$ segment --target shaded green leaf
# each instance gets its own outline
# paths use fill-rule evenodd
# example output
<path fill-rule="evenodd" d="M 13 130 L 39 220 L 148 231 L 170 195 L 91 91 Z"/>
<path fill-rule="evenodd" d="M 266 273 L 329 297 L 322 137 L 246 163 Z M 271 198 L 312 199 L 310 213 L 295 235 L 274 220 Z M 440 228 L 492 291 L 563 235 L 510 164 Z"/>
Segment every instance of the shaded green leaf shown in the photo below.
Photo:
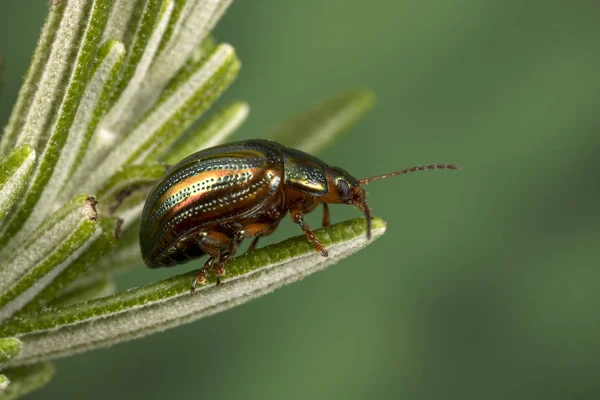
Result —
<path fill-rule="evenodd" d="M 96 298 L 108 296 L 116 292 L 116 284 L 112 278 L 104 278 L 99 280 L 90 282 L 86 285 L 83 285 L 66 292 L 53 300 L 47 305 L 50 307 L 57 307 L 69 305 Z"/>
<path fill-rule="evenodd" d="M 153 163 L 134 165 L 127 166 L 115 174 L 98 192 L 98 197 L 100 202 L 105 210 L 112 214 L 134 191 L 144 188 L 150 188 L 159 179 L 165 174 L 167 167 L 165 164 Z"/>
<path fill-rule="evenodd" d="M 304 235 L 289 239 L 277 244 L 258 249 L 228 261 L 225 285 L 217 287 L 213 275 L 196 293 L 190 294 L 190 285 L 198 271 L 195 271 L 107 297 L 59 308 L 43 310 L 35 314 L 12 319 L 0 326 L 0 336 L 18 336 L 26 343 L 21 353 L 11 364 L 20 364 L 67 355 L 143 336 L 220 312 L 270 292 L 281 286 L 304 278 L 354 253 L 370 243 L 366 237 L 366 225 L 363 217 L 340 223 L 315 231 L 316 236 L 329 249 L 329 257 L 322 257 L 306 239 Z M 376 218 L 373 222 L 373 238 L 381 236 L 385 230 L 385 222 Z"/>
<path fill-rule="evenodd" d="M 35 161 L 35 152 L 31 146 L 27 145 L 23 145 L 14 149 L 6 156 L 0 159 L 0 220 L 3 218 L 22 192 L 25 187 L 26 183 Z"/>
<path fill-rule="evenodd" d="M 107 254 L 94 265 L 94 268 L 88 270 L 86 274 L 77 279 L 73 284 L 75 286 L 85 286 L 94 281 L 110 276 L 114 276 L 114 274 L 143 265 L 139 242 L 139 229 L 140 221 L 139 217 L 135 221 L 129 221 L 128 226 L 123 229 L 122 235 L 115 247 L 111 252 Z"/>
<path fill-rule="evenodd" d="M 269 132 L 268 137 L 290 147 L 314 154 L 327 147 L 343 134 L 358 121 L 372 108 L 375 98 L 373 92 L 366 90 L 357 90 L 340 94 L 317 103 L 301 114 L 277 126 Z"/>
<path fill-rule="evenodd" d="M 55 370 L 52 364 L 44 362 L 32 365 L 8 369 L 3 372 L 10 383 L 6 389 L 0 392 L 0 400 L 11 400 L 19 398 L 40 388 L 48 383 L 54 374 Z"/>
<path fill-rule="evenodd" d="M 161 158 L 168 164 L 175 164 L 191 154 L 206 148 L 218 145 L 224 142 L 230 135 L 234 133 L 245 120 L 249 111 L 249 107 L 247 103 L 239 102 L 235 102 L 226 106 L 214 113 L 196 129 L 180 138 Z"/>

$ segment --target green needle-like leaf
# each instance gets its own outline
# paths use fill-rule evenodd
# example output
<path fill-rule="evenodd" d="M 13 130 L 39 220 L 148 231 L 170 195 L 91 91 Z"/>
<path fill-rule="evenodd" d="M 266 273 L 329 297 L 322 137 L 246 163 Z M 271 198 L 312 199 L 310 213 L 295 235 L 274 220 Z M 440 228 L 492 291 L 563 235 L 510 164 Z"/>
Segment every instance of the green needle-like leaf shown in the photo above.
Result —
<path fill-rule="evenodd" d="M 0 341 L 0 365 L 2 365 L 12 358 L 18 355 L 21 350 L 22 343 L 19 339 L 15 338 L 2 338 Z"/>
<path fill-rule="evenodd" d="M 4 371 L 5 376 L 11 382 L 6 389 L 0 392 L 0 400 L 11 400 L 19 398 L 40 388 L 48 383 L 54 374 L 55 370 L 52 364 L 44 362 L 28 366 L 13 368 Z"/>
<path fill-rule="evenodd" d="M 26 117 L 29 113 L 30 108 L 34 105 L 34 100 L 43 75 L 48 72 L 46 66 L 61 19 L 65 10 L 65 2 L 58 2 L 57 4 L 53 4 L 51 8 L 44 26 L 30 65 L 27 71 L 16 102 L 7 125 L 4 130 L 0 143 L 0 155 L 5 155 L 14 147 L 18 136 L 21 132 L 26 122 Z"/>
<path fill-rule="evenodd" d="M 68 2 L 64 17 L 60 25 L 58 36 L 64 29 L 64 35 L 71 40 L 68 44 L 77 50 L 70 54 L 64 54 L 59 50 L 54 49 L 49 58 L 63 57 L 64 59 L 56 60 L 56 67 L 64 73 L 67 86 L 63 96 L 57 103 L 57 115 L 42 115 L 53 111 L 52 107 L 44 107 L 45 99 L 34 100 L 35 105 L 29 113 L 37 112 L 41 114 L 27 118 L 31 125 L 25 125 L 17 143 L 39 143 L 43 152 L 38 152 L 38 158 L 26 196 L 0 240 L 0 247 L 11 239 L 11 247 L 25 238 L 53 209 L 53 202 L 38 202 L 58 160 L 67 138 L 90 75 L 99 41 L 108 17 L 112 0 L 98 0 L 83 2 L 83 0 L 73 0 Z M 48 87 L 43 85 L 38 91 L 42 97 L 47 90 L 55 95 L 58 90 L 54 87 L 63 81 L 56 82 L 52 75 L 48 77 L 49 82 Z M 57 46 L 65 45 L 60 41 L 53 44 Z M 35 206 L 37 212 L 30 218 Z M 48 136 L 47 145 L 44 137 Z M 50 124 L 47 120 L 54 118 Z M 43 135 L 41 131 L 50 133 Z M 83 28 L 83 33 L 77 30 Z"/>
<path fill-rule="evenodd" d="M 370 90 L 359 90 L 343 93 L 317 103 L 301 114 L 275 127 L 267 137 L 290 147 L 314 154 L 329 146 L 367 113 L 373 107 L 375 96 Z"/>
<path fill-rule="evenodd" d="M 56 199 L 68 178 L 73 175 L 75 169 L 83 158 L 99 121 L 103 115 L 114 83 L 125 54 L 124 45 L 120 42 L 112 40 L 104 44 L 98 51 L 92 76 L 81 100 L 67 139 L 51 178 L 44 191 L 42 197 L 47 200 Z M 69 197 L 61 197 L 61 204 Z"/>
<path fill-rule="evenodd" d="M 4 217 L 10 208 L 15 202 L 25 187 L 26 183 L 35 161 L 35 152 L 31 146 L 27 145 L 23 145 L 14 149 L 6 156 L 0 159 L 0 221 Z"/>
<path fill-rule="evenodd" d="M 185 64 L 192 54 L 201 44 L 215 24 L 230 4 L 232 0 L 212 0 L 194 1 L 181 1 L 186 4 L 182 7 L 179 18 L 171 23 L 161 43 L 161 50 L 153 64 L 148 79 L 152 82 L 151 87 L 163 89 L 168 82 L 168 77 L 172 76 Z M 152 95 L 149 91 L 146 95 Z"/>
<path fill-rule="evenodd" d="M 94 50 L 105 22 L 90 16 L 90 11 L 93 6 L 96 10 L 99 5 L 104 11 L 108 11 L 108 0 L 90 1 L 92 0 L 73 0 L 65 2 L 65 9 L 56 30 L 48 60 L 39 79 L 38 88 L 32 100 L 25 123 L 22 128 L 17 140 L 17 145 L 24 144 L 31 144 L 39 154 L 46 146 L 46 140 L 50 135 L 49 129 L 56 117 L 59 109 L 64 108 L 58 119 L 68 117 L 69 111 L 77 101 L 77 96 L 71 100 L 70 96 L 77 95 L 85 81 L 85 75 L 91 55 Z M 101 25 L 94 26 L 97 22 Z M 65 105 L 69 110 L 64 110 Z"/>
<path fill-rule="evenodd" d="M 211 19 L 223 3 L 229 3 L 229 0 L 179 0 L 175 4 L 170 20 L 166 28 L 159 48 L 146 77 L 140 86 L 138 95 L 134 98 L 128 110 L 130 114 L 138 114 L 142 116 L 159 97 L 161 93 L 174 75 L 180 70 L 198 49 L 204 49 L 201 45 L 207 35 Z"/>
<path fill-rule="evenodd" d="M 94 192 L 103 186 L 123 165 L 143 162 L 154 154 L 158 155 L 163 153 L 187 127 L 191 125 L 216 99 L 234 79 L 239 69 L 239 62 L 231 46 L 224 44 L 218 47 L 207 61 L 199 66 L 197 70 L 183 76 L 174 82 L 174 89 L 168 91 L 147 116 L 106 158 L 100 165 L 96 167 L 93 173 L 83 181 L 78 183 L 87 191 Z"/>
<path fill-rule="evenodd" d="M 153 61 L 165 31 L 174 8 L 174 0 L 148 0 L 133 42 L 123 66 L 121 80 L 117 83 L 113 96 L 115 102 L 102 124 L 102 128 L 112 132 L 124 134 L 136 122 L 135 117 L 140 115 L 130 110 L 131 102 L 137 97 L 140 87 L 146 78 L 147 73 Z"/>
<path fill-rule="evenodd" d="M 114 0 L 111 12 L 107 23 L 105 29 L 102 40 L 104 42 L 111 40 L 117 40 L 123 42 L 129 50 L 140 20 L 145 10 L 145 4 L 147 0 Z"/>
<path fill-rule="evenodd" d="M 30 301 L 83 253 L 100 237 L 102 230 L 97 221 L 96 203 L 94 198 L 86 196 L 79 196 L 57 211 L 41 225 L 17 248 L 8 256 L 4 258 L 4 262 L 0 267 L 0 275 L 2 279 L 0 283 L 0 320 L 7 318 Z"/>
<path fill-rule="evenodd" d="M 201 318 L 230 308 L 271 292 L 277 288 L 298 280 L 323 269 L 352 254 L 370 243 L 366 237 L 366 225 L 363 217 L 340 223 L 315 231 L 317 237 L 328 249 L 330 257 L 322 257 L 306 239 L 304 235 L 289 239 L 277 244 L 258 249 L 231 260 L 227 265 L 227 274 L 224 286 L 215 286 L 215 277 L 210 277 L 207 284 L 199 288 L 196 293 L 190 294 L 190 285 L 197 272 L 195 271 L 107 297 L 60 308 L 43 310 L 36 314 L 15 318 L 0 326 L 0 336 L 17 336 L 24 342 L 23 350 L 9 365 L 28 364 L 38 360 L 58 357 L 139 337 Z M 373 222 L 373 239 L 381 236 L 385 230 L 385 222 L 376 218 Z"/>
<path fill-rule="evenodd" d="M 234 102 L 221 109 L 210 116 L 201 126 L 177 141 L 162 157 L 166 164 L 173 165 L 189 155 L 206 148 L 218 145 L 222 143 L 242 125 L 248 115 L 249 109 L 248 103 L 238 102 Z"/>
<path fill-rule="evenodd" d="M 121 79 L 115 90 L 115 95 L 117 98 L 129 83 L 144 56 L 148 59 L 148 63 L 152 59 L 161 40 L 173 7 L 173 2 L 170 0 L 145 0 L 143 7 L 143 11 L 130 47 L 128 49 L 128 56 L 123 68 Z M 159 24 L 164 24 L 163 28 L 156 27 Z"/>
<path fill-rule="evenodd" d="M 93 266 L 95 270 L 96 263 L 115 246 L 120 235 L 120 230 L 122 222 L 120 219 L 103 217 L 100 222 L 101 233 L 91 245 L 69 265 L 64 270 L 58 274 L 52 282 L 42 290 L 24 307 L 16 314 L 19 315 L 35 311 L 54 300 L 58 296 L 63 294 L 70 284 L 80 276 L 85 275 Z"/>

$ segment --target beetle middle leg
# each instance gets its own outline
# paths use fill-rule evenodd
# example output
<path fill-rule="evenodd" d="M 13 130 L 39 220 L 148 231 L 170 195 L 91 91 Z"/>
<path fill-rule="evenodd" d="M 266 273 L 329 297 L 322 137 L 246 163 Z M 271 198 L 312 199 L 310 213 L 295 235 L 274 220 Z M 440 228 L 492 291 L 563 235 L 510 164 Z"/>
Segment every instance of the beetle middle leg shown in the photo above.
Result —
<path fill-rule="evenodd" d="M 324 228 L 328 227 L 330 224 L 331 219 L 330 218 L 330 212 L 329 207 L 327 203 L 323 203 L 323 208 L 322 227 Z"/>
<path fill-rule="evenodd" d="M 304 221 L 304 215 L 301 211 L 297 210 L 290 211 L 290 215 L 294 223 L 297 223 L 305 234 L 307 240 L 313 244 L 315 248 L 322 256 L 326 257 L 328 256 L 328 252 L 323 244 L 319 241 L 311 230 L 309 226 Z"/>
<path fill-rule="evenodd" d="M 279 221 L 279 220 L 273 222 L 268 222 L 264 223 L 260 222 L 247 225 L 245 230 L 246 236 L 244 236 L 248 238 L 255 237 L 251 244 L 247 250 L 247 252 L 251 251 L 255 249 L 260 238 L 260 237 L 269 235 L 277 228 Z"/>
<path fill-rule="evenodd" d="M 217 285 L 220 285 L 220 277 L 224 272 L 222 264 L 222 253 L 223 253 L 230 249 L 231 243 L 236 241 L 223 233 L 216 231 L 204 231 L 199 234 L 198 243 L 199 247 L 206 253 L 209 255 L 209 258 L 205 263 L 204 267 L 202 268 L 193 282 L 190 290 L 194 293 L 197 283 L 204 283 L 208 274 L 212 268 L 215 260 L 219 260 L 215 269 L 217 277 Z"/>

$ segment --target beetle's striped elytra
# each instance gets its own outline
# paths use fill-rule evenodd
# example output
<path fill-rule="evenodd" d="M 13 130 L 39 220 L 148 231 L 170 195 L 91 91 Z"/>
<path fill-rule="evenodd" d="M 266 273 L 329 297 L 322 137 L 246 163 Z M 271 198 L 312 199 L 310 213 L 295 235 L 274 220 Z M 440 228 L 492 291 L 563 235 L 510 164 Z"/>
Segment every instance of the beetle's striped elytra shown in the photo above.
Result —
<path fill-rule="evenodd" d="M 426 169 L 459 169 L 455 164 L 434 164 L 406 169 L 389 174 L 358 180 L 341 168 L 330 166 L 314 156 L 269 140 L 249 140 L 209 148 L 191 155 L 172 167 L 150 192 L 144 207 L 140 229 L 140 243 L 143 259 L 149 267 L 173 266 L 208 254 L 208 259 L 192 286 L 193 292 L 198 282 L 204 283 L 207 273 L 214 269 L 220 285 L 219 275 L 223 275 L 225 262 L 235 254 L 240 243 L 247 238 L 254 238 L 251 248 L 255 246 L 259 237 L 271 234 L 288 211 L 294 223 L 298 224 L 308 239 L 323 256 L 327 256 L 327 249 L 315 238 L 303 216 L 322 204 L 324 208 L 323 226 L 329 225 L 330 218 L 328 204 L 347 204 L 356 206 L 364 213 L 367 223 L 367 234 L 369 238 L 372 213 L 366 202 L 366 193 L 361 186 L 375 180 Z"/>

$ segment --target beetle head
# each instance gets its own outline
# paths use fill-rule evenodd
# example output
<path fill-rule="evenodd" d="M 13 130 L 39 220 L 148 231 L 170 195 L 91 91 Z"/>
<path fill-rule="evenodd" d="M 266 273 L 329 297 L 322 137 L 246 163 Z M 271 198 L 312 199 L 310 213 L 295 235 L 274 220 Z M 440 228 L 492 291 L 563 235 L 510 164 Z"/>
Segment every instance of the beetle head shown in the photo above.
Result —
<path fill-rule="evenodd" d="M 382 175 L 380 175 L 358 180 L 342 169 L 337 167 L 326 167 L 326 173 L 329 189 L 328 193 L 322 197 L 322 201 L 326 203 L 332 203 L 351 204 L 356 206 L 364 213 L 367 224 L 367 238 L 371 239 L 371 225 L 373 216 L 370 208 L 366 202 L 366 192 L 361 186 L 376 180 L 388 178 L 393 176 L 405 174 L 418 171 L 442 169 L 457 170 L 461 167 L 455 164 L 430 164 L 428 165 L 421 165 Z"/>
<path fill-rule="evenodd" d="M 325 172 L 327 178 L 329 190 L 325 196 L 322 196 L 322 200 L 326 203 L 348 204 L 353 205 L 360 209 L 364 213 L 367 223 L 367 238 L 371 239 L 371 224 L 373 216 L 370 208 L 366 202 L 366 192 L 361 186 L 360 181 L 355 178 L 346 171 L 338 167 L 327 167 Z"/>

